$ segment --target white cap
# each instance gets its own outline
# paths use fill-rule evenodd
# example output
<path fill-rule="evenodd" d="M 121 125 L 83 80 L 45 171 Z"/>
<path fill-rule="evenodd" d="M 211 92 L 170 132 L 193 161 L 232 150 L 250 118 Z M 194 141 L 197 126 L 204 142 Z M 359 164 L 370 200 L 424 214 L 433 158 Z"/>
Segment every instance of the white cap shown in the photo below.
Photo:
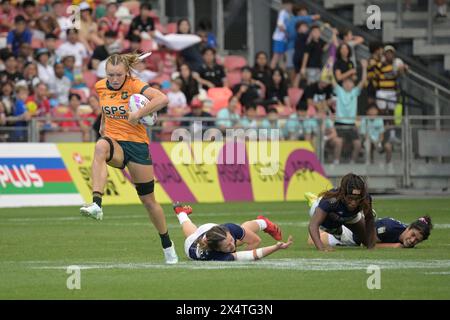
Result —
<path fill-rule="evenodd" d="M 92 9 L 89 4 L 85 1 L 81 2 L 83 3 L 80 3 L 79 7 L 80 11 L 83 10 L 85 10 Z"/>

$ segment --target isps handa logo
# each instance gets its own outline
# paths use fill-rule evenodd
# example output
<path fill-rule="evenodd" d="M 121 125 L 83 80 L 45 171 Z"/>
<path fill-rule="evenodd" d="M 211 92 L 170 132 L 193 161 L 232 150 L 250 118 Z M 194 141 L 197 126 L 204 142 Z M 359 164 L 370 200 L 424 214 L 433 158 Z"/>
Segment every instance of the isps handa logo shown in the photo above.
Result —
<path fill-rule="evenodd" d="M 44 182 L 42 178 L 33 164 L 19 165 L 13 165 L 9 166 L 0 164 L 0 186 L 6 190 L 10 184 L 11 185 L 16 188 L 25 188 L 34 187 L 41 188 L 44 186 Z"/>
<path fill-rule="evenodd" d="M 120 106 L 103 106 L 102 108 L 104 113 L 106 117 L 116 119 L 126 119 L 128 118 L 127 111 L 126 107 L 122 105 Z"/>

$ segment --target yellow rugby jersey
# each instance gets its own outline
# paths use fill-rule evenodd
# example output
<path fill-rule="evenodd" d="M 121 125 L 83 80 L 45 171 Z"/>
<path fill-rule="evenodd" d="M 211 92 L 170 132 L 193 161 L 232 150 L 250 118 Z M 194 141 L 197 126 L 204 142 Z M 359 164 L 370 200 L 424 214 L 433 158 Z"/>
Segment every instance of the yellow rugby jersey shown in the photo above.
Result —
<path fill-rule="evenodd" d="M 378 89 L 383 90 L 390 90 L 395 91 L 396 89 L 397 75 L 395 71 L 394 70 L 393 64 L 387 64 L 385 63 L 378 66 L 377 65 L 378 83 Z"/>
<path fill-rule="evenodd" d="M 142 94 L 149 86 L 148 84 L 136 78 L 127 76 L 127 77 L 122 87 L 116 90 L 109 86 L 107 79 L 103 79 L 97 82 L 95 86 L 96 91 L 99 97 L 100 105 L 102 109 L 102 114 L 104 119 L 105 135 L 118 141 L 127 141 L 145 143 L 150 143 L 149 138 L 147 135 L 146 128 L 143 124 L 133 125 L 128 122 L 128 105 L 129 97 L 134 94 Z"/>

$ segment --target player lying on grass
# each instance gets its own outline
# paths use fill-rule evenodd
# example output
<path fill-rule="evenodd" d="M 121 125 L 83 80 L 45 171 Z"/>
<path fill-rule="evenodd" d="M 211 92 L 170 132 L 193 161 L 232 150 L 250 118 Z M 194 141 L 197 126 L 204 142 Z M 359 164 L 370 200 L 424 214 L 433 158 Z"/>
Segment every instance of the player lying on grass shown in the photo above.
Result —
<path fill-rule="evenodd" d="M 423 216 L 415 221 L 408 225 L 389 217 L 375 220 L 376 242 L 375 248 L 413 248 L 422 241 L 427 240 L 433 227 L 431 217 L 427 216 Z M 342 225 L 342 234 L 339 236 L 334 235 L 320 229 L 320 239 L 325 246 L 361 246 L 361 240 L 348 228 Z M 304 195 L 308 200 L 314 202 L 317 196 L 309 193 Z M 310 245 L 314 244 L 311 237 L 309 235 L 308 242 Z"/>
<path fill-rule="evenodd" d="M 371 197 L 368 193 L 366 184 L 362 177 L 349 173 L 342 178 L 340 187 L 326 191 L 319 195 L 319 198 L 311 205 L 310 214 L 309 233 L 314 244 L 319 251 L 327 251 L 331 249 L 324 245 L 320 236 L 320 229 L 338 237 L 342 236 L 342 227 L 345 226 L 355 234 L 368 249 L 373 248 L 375 244 L 375 236 L 374 213 L 372 209 Z"/>
<path fill-rule="evenodd" d="M 281 242 L 282 236 L 281 231 L 278 226 L 263 216 L 258 216 L 257 219 L 245 222 L 240 226 L 233 223 L 219 224 L 210 223 L 204 224 L 198 227 L 192 222 L 188 216 L 192 213 L 192 207 L 176 202 L 173 206 L 174 210 L 181 225 L 185 238 L 185 252 L 188 257 L 193 260 L 238 261 L 247 261 L 258 260 L 279 250 L 288 248 L 293 242 L 292 237 L 289 236 L 287 242 Z M 257 233 L 261 230 L 269 234 L 278 242 L 274 245 L 261 248 L 258 248 L 261 240 Z M 236 252 L 236 247 L 246 244 L 248 250 Z"/>

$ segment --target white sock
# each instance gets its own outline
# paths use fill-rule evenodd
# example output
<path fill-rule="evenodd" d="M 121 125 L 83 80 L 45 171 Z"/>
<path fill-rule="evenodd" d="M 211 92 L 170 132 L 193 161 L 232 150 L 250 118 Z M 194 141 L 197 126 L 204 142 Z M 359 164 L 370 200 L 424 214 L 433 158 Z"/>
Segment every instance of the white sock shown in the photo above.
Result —
<path fill-rule="evenodd" d="M 187 221 L 191 221 L 187 214 L 185 212 L 181 212 L 177 214 L 177 217 L 181 225 L 185 222 Z"/>
<path fill-rule="evenodd" d="M 261 219 L 256 219 L 255 221 L 257 222 L 259 226 L 261 231 L 266 229 L 267 228 L 267 224 L 265 220 Z"/>

